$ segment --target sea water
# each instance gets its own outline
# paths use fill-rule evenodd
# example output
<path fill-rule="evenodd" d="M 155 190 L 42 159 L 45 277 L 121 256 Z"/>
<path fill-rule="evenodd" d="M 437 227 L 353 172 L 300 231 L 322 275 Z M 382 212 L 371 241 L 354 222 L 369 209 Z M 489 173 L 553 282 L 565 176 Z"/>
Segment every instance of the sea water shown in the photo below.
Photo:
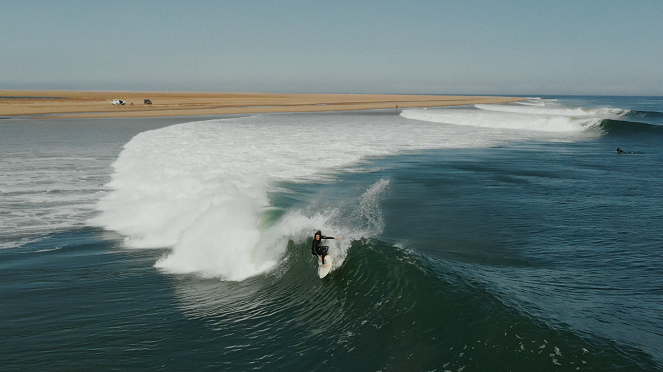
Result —
<path fill-rule="evenodd" d="M 360 370 L 457 371 L 660 370 L 663 362 L 663 292 L 662 181 L 663 98 L 657 97 L 534 97 L 515 104 L 332 113 L 264 114 L 233 117 L 130 119 L 4 119 L 0 121 L 0 335 L 0 365 L 3 370 Z M 329 242 L 336 266 L 327 278 L 318 280 L 310 245 L 314 230 L 342 239 Z"/>

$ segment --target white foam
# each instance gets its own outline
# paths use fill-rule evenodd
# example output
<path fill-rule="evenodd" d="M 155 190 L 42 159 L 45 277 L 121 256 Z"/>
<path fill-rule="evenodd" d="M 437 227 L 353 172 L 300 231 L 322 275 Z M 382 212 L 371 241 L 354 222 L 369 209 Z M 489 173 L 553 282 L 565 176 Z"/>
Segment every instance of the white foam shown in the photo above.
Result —
<path fill-rule="evenodd" d="M 68 157 L 64 150 L 62 156 L 51 156 L 43 149 L 31 151 L 13 151 L 3 148 L 1 153 L 0 168 L 0 225 L 2 229 L 0 236 L 0 249 L 12 248 L 35 242 L 41 239 L 33 237 L 76 227 L 85 226 L 85 222 L 94 212 L 94 207 L 98 197 L 97 192 L 101 190 L 98 179 L 107 168 L 106 164 L 91 158 Z"/>

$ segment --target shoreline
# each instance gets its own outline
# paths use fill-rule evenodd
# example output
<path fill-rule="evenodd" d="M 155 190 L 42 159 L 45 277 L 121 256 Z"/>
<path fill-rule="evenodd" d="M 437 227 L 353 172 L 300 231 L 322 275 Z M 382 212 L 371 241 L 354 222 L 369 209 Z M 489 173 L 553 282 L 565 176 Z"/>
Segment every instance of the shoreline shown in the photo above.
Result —
<path fill-rule="evenodd" d="M 35 119 L 72 118 L 104 118 L 194 116 L 285 112 L 309 112 L 342 111 L 419 107 L 455 106 L 476 104 L 517 102 L 525 99 L 520 97 L 385 94 L 313 94 L 291 93 L 221 93 L 189 92 L 125 92 L 38 90 L 0 90 L 0 117 L 26 117 Z M 114 99 L 126 101 L 125 105 L 114 105 L 110 102 Z M 145 104 L 143 100 L 150 100 L 152 104 Z"/>

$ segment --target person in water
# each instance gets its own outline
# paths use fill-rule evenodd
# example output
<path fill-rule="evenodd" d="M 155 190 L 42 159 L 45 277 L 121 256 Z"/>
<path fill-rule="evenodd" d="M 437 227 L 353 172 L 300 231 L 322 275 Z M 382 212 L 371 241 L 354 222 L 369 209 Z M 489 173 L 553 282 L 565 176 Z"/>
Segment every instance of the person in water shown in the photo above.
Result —
<path fill-rule="evenodd" d="M 624 152 L 619 146 L 616 151 L 618 153 L 624 153 Z"/>
<path fill-rule="evenodd" d="M 328 254 L 329 247 L 322 245 L 322 239 L 334 239 L 338 240 L 339 238 L 323 236 L 319 229 L 315 234 L 312 242 L 311 251 L 312 255 L 318 256 L 318 260 L 324 265 L 325 261 L 324 257 Z"/>

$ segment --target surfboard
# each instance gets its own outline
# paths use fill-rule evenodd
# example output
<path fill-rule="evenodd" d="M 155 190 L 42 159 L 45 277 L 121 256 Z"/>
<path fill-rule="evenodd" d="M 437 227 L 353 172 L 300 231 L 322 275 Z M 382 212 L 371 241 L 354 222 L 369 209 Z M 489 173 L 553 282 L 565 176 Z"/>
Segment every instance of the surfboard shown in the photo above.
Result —
<path fill-rule="evenodd" d="M 324 265 L 320 265 L 319 268 L 318 273 L 320 278 L 323 278 L 328 275 L 331 270 L 333 262 L 332 256 L 330 255 L 326 255 L 325 258 L 325 263 Z"/>

